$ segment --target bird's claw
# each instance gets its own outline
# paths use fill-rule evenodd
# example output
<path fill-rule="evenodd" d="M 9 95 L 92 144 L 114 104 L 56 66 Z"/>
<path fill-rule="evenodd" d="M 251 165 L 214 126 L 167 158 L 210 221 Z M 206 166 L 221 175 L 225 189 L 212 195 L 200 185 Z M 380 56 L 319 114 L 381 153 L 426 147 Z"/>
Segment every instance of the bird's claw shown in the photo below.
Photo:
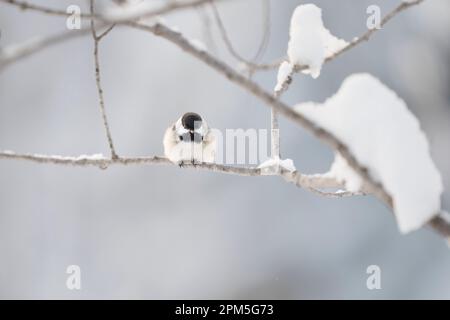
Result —
<path fill-rule="evenodd" d="M 178 166 L 181 168 L 187 167 L 185 166 L 187 165 L 192 165 L 194 168 L 198 166 L 200 164 L 195 160 L 190 160 L 189 162 L 181 161 L 178 162 Z"/>

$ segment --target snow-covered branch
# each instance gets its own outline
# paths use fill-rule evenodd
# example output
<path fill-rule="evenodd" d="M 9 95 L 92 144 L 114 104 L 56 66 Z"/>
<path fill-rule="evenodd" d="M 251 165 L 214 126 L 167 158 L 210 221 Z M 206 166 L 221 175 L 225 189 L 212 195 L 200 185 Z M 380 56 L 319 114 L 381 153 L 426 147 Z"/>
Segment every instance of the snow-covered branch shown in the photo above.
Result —
<path fill-rule="evenodd" d="M 29 154 L 21 154 L 11 151 L 0 151 L 0 159 L 20 160 L 44 164 L 49 164 L 82 167 L 96 167 L 105 169 L 111 166 L 142 165 L 156 165 L 179 166 L 160 156 L 144 157 L 118 157 L 114 159 L 106 157 L 101 154 L 87 155 L 82 155 L 74 157 L 70 157 L 57 155 Z M 292 172 L 285 170 L 281 170 L 279 176 L 301 188 L 305 189 L 324 196 L 335 197 L 339 197 L 360 194 L 358 193 L 334 192 L 327 192 L 321 190 L 343 188 L 343 185 L 330 176 L 317 174 L 310 175 L 302 174 L 298 171 Z M 243 167 L 233 166 L 211 163 L 194 163 L 186 162 L 181 165 L 182 168 L 187 168 L 196 169 L 241 176 L 265 176 L 260 168 L 254 167 Z"/>
<path fill-rule="evenodd" d="M 223 62 L 204 50 L 200 50 L 179 32 L 171 29 L 160 23 L 155 24 L 151 26 L 129 21 L 126 25 L 149 32 L 166 39 L 176 45 L 185 52 L 188 53 L 213 68 L 232 82 L 238 85 L 264 102 L 266 106 L 273 108 L 282 115 L 298 124 L 322 141 L 341 153 L 351 166 L 366 179 L 371 180 L 364 168 L 360 166 L 344 144 L 331 134 L 294 110 L 289 106 L 275 97 L 252 80 L 248 79 Z M 374 190 L 379 189 L 374 185 Z"/>
<path fill-rule="evenodd" d="M 391 20 L 400 13 L 423 2 L 425 0 L 414 0 L 406 2 L 402 2 L 395 8 L 385 16 L 383 18 L 380 23 L 380 29 L 374 28 L 368 30 L 360 36 L 355 38 L 350 42 L 333 51 L 329 52 L 327 56 L 324 58 L 323 63 L 329 62 L 362 43 L 369 40 L 373 34 L 379 30 Z M 278 97 L 287 90 L 292 82 L 294 74 L 307 71 L 311 69 L 311 65 L 301 64 L 297 64 L 290 60 L 291 67 L 288 73 L 284 74 L 284 79 L 278 80 L 277 91 Z M 287 58 L 284 58 L 274 62 L 275 63 L 266 64 L 259 66 L 257 65 L 251 66 L 253 72 L 257 70 L 267 70 L 280 67 Z"/>
<path fill-rule="evenodd" d="M 356 149 L 341 135 L 325 123 L 320 122 L 282 102 L 279 97 L 288 88 L 294 73 L 307 70 L 317 77 L 322 63 L 330 61 L 368 39 L 378 29 L 372 29 L 353 41 L 347 44 L 336 38 L 321 24 L 317 27 L 319 37 L 314 38 L 333 42 L 333 51 L 324 56 L 323 43 L 315 43 L 319 49 L 319 59 L 315 66 L 299 64 L 295 61 L 289 61 L 290 68 L 280 69 L 278 85 L 274 95 L 253 81 L 247 78 L 210 53 L 196 45 L 181 33 L 172 29 L 161 23 L 149 25 L 137 21 L 143 17 L 149 17 L 204 4 L 210 0 L 170 1 L 165 7 L 103 15 L 89 14 L 81 14 L 85 18 L 91 18 L 93 28 L 67 32 L 45 39 L 34 41 L 15 48 L 5 48 L 0 53 L 0 68 L 17 60 L 56 43 L 92 32 L 97 47 L 99 39 L 95 31 L 110 26 L 112 21 L 119 26 L 126 26 L 145 31 L 169 41 L 188 54 L 201 61 L 260 100 L 272 110 L 274 116 L 272 126 L 276 125 L 276 115 L 279 114 L 298 124 L 321 141 L 330 146 L 361 181 L 362 189 L 327 193 L 322 189 L 333 188 L 343 189 L 347 184 L 329 175 L 304 175 L 294 170 L 279 169 L 274 175 L 279 176 L 291 183 L 321 195 L 337 197 L 368 194 L 372 194 L 395 210 L 397 205 L 396 190 L 374 173 L 370 163 L 362 162 Z M 172 164 L 164 157 L 148 157 L 128 158 L 120 157 L 115 153 L 104 110 L 104 102 L 100 102 L 112 154 L 112 158 L 106 158 L 100 155 L 73 157 L 69 157 L 23 154 L 17 154 L 13 152 L 0 152 L 0 159 L 26 160 L 35 162 L 81 166 L 93 166 L 104 168 L 113 165 L 144 164 Z M 228 166 L 218 164 L 204 163 L 192 164 L 188 163 L 182 166 L 245 176 L 263 176 L 262 168 L 251 168 Z M 446 238 L 450 238 L 450 221 L 441 212 L 430 212 L 429 226 Z M 0 0 L 23 8 L 56 15 L 68 15 L 64 12 L 30 5 L 16 1 Z M 424 0 L 415 0 L 402 3 L 381 21 L 381 27 L 402 11 Z M 293 28 L 291 23 L 291 30 L 297 39 L 309 38 L 300 28 Z M 289 53 L 290 58 L 304 54 L 297 51 L 298 46 L 290 44 Z M 99 71 L 96 70 L 98 90 L 101 94 Z M 97 27 L 93 25 L 93 20 L 100 21 Z M 317 14 L 313 7 L 308 7 L 313 14 Z M 96 57 L 96 69 L 98 70 L 98 53 Z M 305 12 L 298 12 L 300 17 Z"/>
<path fill-rule="evenodd" d="M 346 162 L 364 182 L 364 190 L 374 195 L 392 208 L 394 207 L 391 195 L 384 189 L 382 185 L 371 176 L 367 168 L 359 163 L 355 157 L 345 144 L 330 132 L 319 126 L 315 122 L 300 114 L 265 90 L 251 80 L 243 76 L 224 63 L 205 51 L 200 50 L 180 33 L 169 28 L 159 23 L 149 26 L 133 22 L 129 22 L 129 26 L 150 32 L 158 36 L 162 37 L 178 46 L 179 48 L 205 63 L 226 77 L 227 79 L 245 89 L 256 97 L 263 101 L 267 106 L 272 108 L 282 115 L 301 126 L 320 140 L 330 146 L 344 158 Z M 445 230 L 444 237 L 450 237 L 450 223 L 444 228 L 440 228 L 440 231 Z M 433 220 L 439 216 L 437 211 Z M 434 228 L 433 224 L 430 225 Z"/>

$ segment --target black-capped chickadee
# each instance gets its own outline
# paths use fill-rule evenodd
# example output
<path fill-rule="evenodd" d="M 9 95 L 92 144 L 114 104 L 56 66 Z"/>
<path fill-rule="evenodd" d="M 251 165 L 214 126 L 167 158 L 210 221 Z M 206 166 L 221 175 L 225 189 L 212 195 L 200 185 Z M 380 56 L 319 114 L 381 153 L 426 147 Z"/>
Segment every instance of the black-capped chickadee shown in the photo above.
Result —
<path fill-rule="evenodd" d="M 188 161 L 193 164 L 201 162 L 213 163 L 215 159 L 216 147 L 216 139 L 206 122 L 201 116 L 193 112 L 189 112 L 180 117 L 175 123 L 168 127 L 165 133 L 163 142 L 165 155 L 171 162 L 182 165 L 184 161 Z"/>

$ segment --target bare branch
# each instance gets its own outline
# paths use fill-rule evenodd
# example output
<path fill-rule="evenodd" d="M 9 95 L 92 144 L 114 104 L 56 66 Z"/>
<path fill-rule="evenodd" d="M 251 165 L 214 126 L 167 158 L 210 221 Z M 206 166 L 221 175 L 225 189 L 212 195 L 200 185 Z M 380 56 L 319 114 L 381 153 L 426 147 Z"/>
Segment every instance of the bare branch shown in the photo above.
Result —
<path fill-rule="evenodd" d="M 172 0 L 165 3 L 165 4 L 156 9 L 151 6 L 149 9 L 145 9 L 140 11 L 134 15 L 130 16 L 125 15 L 125 17 L 117 17 L 111 18 L 103 16 L 101 19 L 106 21 L 118 23 L 133 20 L 137 20 L 145 18 L 149 18 L 162 15 L 179 11 L 187 9 L 201 7 L 211 0 L 181 0 L 183 1 L 176 0 Z M 217 0 L 222 1 L 224 0 Z"/>
<path fill-rule="evenodd" d="M 217 47 L 217 45 L 213 35 L 212 28 L 212 22 L 209 13 L 206 6 L 205 7 L 199 8 L 198 7 L 197 12 L 201 21 L 202 37 L 208 49 L 211 53 L 215 54 L 218 52 Z"/>
<path fill-rule="evenodd" d="M 263 32 L 263 36 L 261 40 L 260 45 L 252 60 L 256 61 L 262 57 L 262 56 L 265 52 L 268 46 L 270 38 L 271 32 L 271 9 L 270 0 L 264 0 L 263 3 L 264 25 Z"/>
<path fill-rule="evenodd" d="M 252 66 L 256 65 L 254 61 L 257 60 L 264 50 L 267 45 L 269 35 L 270 31 L 270 1 L 266 0 L 262 3 L 265 7 L 265 17 L 264 21 L 265 27 L 263 33 L 263 37 L 260 45 L 254 57 L 251 61 L 241 56 L 235 49 L 231 41 L 217 7 L 215 3 L 216 0 L 210 0 L 210 3 L 215 20 L 220 32 L 220 34 L 228 50 L 233 57 L 238 61 L 242 63 L 246 66 L 249 71 L 252 70 Z"/>
<path fill-rule="evenodd" d="M 81 29 L 79 30 L 70 30 L 66 31 L 50 36 L 46 38 L 39 38 L 28 40 L 20 44 L 8 46 L 0 49 L 0 71 L 9 65 L 19 60 L 36 53 L 50 46 L 83 36 L 88 34 L 91 32 L 90 29 Z M 100 28 L 104 26 L 100 26 Z"/>
<path fill-rule="evenodd" d="M 101 20 L 105 22 L 115 23 L 116 22 L 123 22 L 129 20 L 138 20 L 144 18 L 149 18 L 191 8 L 199 7 L 211 0 L 192 0 L 186 1 L 173 0 L 168 2 L 156 9 L 151 6 L 148 9 L 142 10 L 130 17 L 123 18 L 119 16 L 113 19 L 101 15 L 84 13 L 80 13 L 80 18 Z M 63 10 L 36 5 L 26 1 L 14 0 L 0 0 L 0 2 L 6 3 L 15 6 L 22 10 L 30 10 L 57 16 L 70 16 L 71 14 Z M 221 1 L 223 0 L 216 0 Z"/>
<path fill-rule="evenodd" d="M 6 3 L 17 7 L 22 10 L 30 10 L 39 12 L 44 13 L 49 15 L 62 16 L 70 16 L 71 14 L 63 10 L 46 7 L 34 4 L 26 1 L 14 0 L 0 0 L 0 2 Z M 81 17 L 89 19 L 93 17 L 90 14 L 82 13 L 81 12 Z"/>
<path fill-rule="evenodd" d="M 235 49 L 229 37 L 217 7 L 215 4 L 214 0 L 209 0 L 210 5 L 212 9 L 213 15 L 220 32 L 220 34 L 228 50 L 233 57 L 237 60 L 247 65 L 253 63 L 241 56 Z"/>
<path fill-rule="evenodd" d="M 99 36 L 98 36 L 96 32 L 94 18 L 91 18 L 90 22 L 90 26 L 92 37 L 94 41 L 94 53 L 95 72 L 96 84 L 98 92 L 99 102 L 103 123 L 105 130 L 111 154 L 112 159 L 117 159 L 118 157 L 115 150 L 110 128 L 105 109 L 103 91 L 101 83 L 100 69 L 99 56 L 98 52 L 100 40 L 111 31 L 114 25 L 109 28 Z M 91 16 L 94 16 L 94 0 L 90 0 L 90 12 Z"/>
<path fill-rule="evenodd" d="M 96 37 L 98 41 L 102 40 L 102 38 L 109 34 L 116 25 L 117 24 L 113 24 L 103 32 L 100 34 L 96 36 Z M 94 29 L 95 31 L 95 28 Z"/>
<path fill-rule="evenodd" d="M 228 50 L 233 57 L 237 60 L 245 65 L 249 71 L 250 77 L 252 73 L 252 67 L 255 63 L 244 58 L 235 50 L 228 35 L 225 27 L 217 7 L 215 4 L 214 0 L 210 0 L 211 7 L 218 27 L 223 40 Z M 279 129 L 278 116 L 276 110 L 271 109 L 271 158 L 280 158 L 280 134 Z M 264 45 L 266 44 L 267 38 L 268 33 L 270 29 L 269 23 L 270 9 L 270 3 L 266 1 L 266 25 L 263 39 L 254 59 L 255 61 L 263 50 Z"/>
<path fill-rule="evenodd" d="M 450 247 L 450 215 L 449 213 L 445 211 L 441 211 L 440 213 L 430 220 L 429 225 L 432 229 L 436 231 L 441 235 L 446 238 L 447 238 L 447 243 Z"/>
<path fill-rule="evenodd" d="M 32 39 L 20 44 L 7 47 L 0 50 L 0 71 L 7 66 L 21 59 L 38 52 L 50 46 L 57 44 L 79 37 L 89 34 L 91 31 L 88 29 L 80 29 L 78 30 L 69 30 L 43 38 Z M 167 3 L 159 8 L 140 12 L 132 19 L 148 18 L 190 8 L 201 6 L 211 0 L 193 0 L 189 1 L 171 1 Z M 0 0 L 0 2 L 14 6 L 22 10 L 31 10 L 50 15 L 67 17 L 72 15 L 63 10 L 46 7 L 29 3 L 29 2 L 17 0 Z M 100 30 L 111 25 L 114 21 L 107 20 L 103 17 L 98 15 L 87 13 L 80 13 L 80 18 L 97 20 L 101 23 L 95 29 Z M 100 35 L 101 38 L 111 30 L 106 30 L 104 35 Z"/>
<path fill-rule="evenodd" d="M 328 62 L 334 59 L 339 56 L 343 53 L 353 48 L 363 42 L 368 41 L 373 34 L 380 29 L 372 28 L 359 37 L 355 39 L 346 46 L 326 58 L 325 61 Z M 415 0 L 417 1 L 403 2 L 403 1 L 394 9 L 385 16 L 380 23 L 381 28 L 389 22 L 393 18 L 400 13 L 411 7 L 421 4 L 425 0 Z"/>
<path fill-rule="evenodd" d="M 275 59 L 271 62 L 265 63 L 254 63 L 245 67 L 247 67 L 249 72 L 253 74 L 257 71 L 269 71 L 278 68 L 281 64 L 283 62 L 287 60 L 287 56 L 286 56 L 279 58 Z"/>

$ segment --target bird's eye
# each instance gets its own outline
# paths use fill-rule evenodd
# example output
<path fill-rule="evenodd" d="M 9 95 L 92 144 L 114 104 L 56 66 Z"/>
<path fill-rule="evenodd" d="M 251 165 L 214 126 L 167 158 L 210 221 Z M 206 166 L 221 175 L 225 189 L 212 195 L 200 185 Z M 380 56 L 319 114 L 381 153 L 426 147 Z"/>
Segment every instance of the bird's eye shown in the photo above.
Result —
<path fill-rule="evenodd" d="M 182 140 L 184 139 L 182 135 L 179 136 L 180 141 L 184 141 Z"/>

